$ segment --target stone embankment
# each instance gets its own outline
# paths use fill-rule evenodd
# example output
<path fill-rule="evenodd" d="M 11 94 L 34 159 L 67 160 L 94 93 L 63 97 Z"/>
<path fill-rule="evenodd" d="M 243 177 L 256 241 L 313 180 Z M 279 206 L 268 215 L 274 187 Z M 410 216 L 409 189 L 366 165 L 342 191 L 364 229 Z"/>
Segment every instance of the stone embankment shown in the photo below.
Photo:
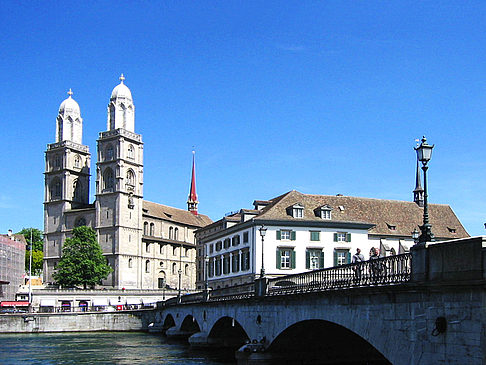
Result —
<path fill-rule="evenodd" d="M 155 318 L 154 310 L 136 310 L 132 311 L 108 312 L 55 313 L 32 313 L 0 314 L 0 333 L 31 333 L 54 332 L 75 332 L 98 331 L 141 331 L 148 330 L 150 324 L 154 322 Z"/>

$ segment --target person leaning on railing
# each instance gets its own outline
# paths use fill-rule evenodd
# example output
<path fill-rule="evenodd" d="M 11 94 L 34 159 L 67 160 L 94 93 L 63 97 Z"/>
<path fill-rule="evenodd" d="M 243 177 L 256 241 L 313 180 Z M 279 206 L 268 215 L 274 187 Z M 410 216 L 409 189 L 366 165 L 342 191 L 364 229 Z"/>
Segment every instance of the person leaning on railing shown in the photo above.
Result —
<path fill-rule="evenodd" d="M 365 261 L 363 254 L 361 254 L 361 252 L 360 248 L 357 248 L 356 250 L 356 254 L 354 254 L 352 258 L 352 262 L 353 264 L 357 264 Z M 353 267 L 353 269 L 355 273 L 355 280 L 358 284 L 361 279 L 361 272 L 362 270 L 361 265 L 357 265 Z"/>
<path fill-rule="evenodd" d="M 372 282 L 376 282 L 378 280 L 380 273 L 381 269 L 380 267 L 380 263 L 376 261 L 379 257 L 378 252 L 373 246 L 370 251 L 370 258 L 371 278 Z"/>

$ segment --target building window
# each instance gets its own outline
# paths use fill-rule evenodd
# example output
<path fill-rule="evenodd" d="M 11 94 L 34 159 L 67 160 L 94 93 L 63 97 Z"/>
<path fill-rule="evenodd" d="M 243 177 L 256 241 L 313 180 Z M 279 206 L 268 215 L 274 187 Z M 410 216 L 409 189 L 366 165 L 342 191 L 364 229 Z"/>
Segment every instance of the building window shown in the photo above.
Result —
<path fill-rule="evenodd" d="M 214 275 L 214 259 L 211 258 L 209 262 L 208 278 L 209 277 L 213 277 Z"/>
<path fill-rule="evenodd" d="M 172 241 L 173 237 L 173 227 L 169 227 L 169 239 L 171 239 Z"/>
<path fill-rule="evenodd" d="M 128 150 L 127 157 L 130 159 L 134 159 L 134 149 L 133 145 L 129 144 L 127 152 Z"/>
<path fill-rule="evenodd" d="M 310 234 L 310 240 L 313 241 L 320 241 L 320 232 L 318 231 L 311 231 Z"/>
<path fill-rule="evenodd" d="M 334 233 L 334 242 L 351 242 L 351 235 L 350 233 L 342 232 L 336 232 L 338 233 Z"/>
<path fill-rule="evenodd" d="M 83 217 L 77 219 L 74 225 L 75 227 L 86 226 L 86 219 Z"/>
<path fill-rule="evenodd" d="M 221 274 L 221 258 L 216 258 L 215 261 L 215 274 L 216 276 L 220 276 Z"/>
<path fill-rule="evenodd" d="M 214 249 L 214 248 L 213 244 L 210 244 L 209 247 L 209 253 L 213 253 Z"/>
<path fill-rule="evenodd" d="M 163 244 L 159 243 L 159 253 L 162 254 L 163 254 Z"/>
<path fill-rule="evenodd" d="M 179 230 L 180 229 L 176 228 L 174 230 L 174 240 L 178 240 L 179 239 L 178 234 L 179 234 Z"/>
<path fill-rule="evenodd" d="M 219 240 L 216 244 L 215 250 L 218 251 L 220 251 L 222 248 L 222 242 L 220 241 Z"/>
<path fill-rule="evenodd" d="M 112 145 L 108 145 L 105 151 L 105 161 L 109 161 L 113 160 L 114 154 L 114 150 Z"/>
<path fill-rule="evenodd" d="M 189 257 L 190 248 L 189 250 L 189 248 L 185 248 L 184 253 L 184 257 Z"/>
<path fill-rule="evenodd" d="M 224 248 L 228 248 L 230 245 L 230 240 L 231 239 L 227 238 L 224 240 Z"/>
<path fill-rule="evenodd" d="M 249 236 L 248 232 L 244 232 L 243 235 L 243 241 L 244 243 L 248 243 L 249 237 Z"/>
<path fill-rule="evenodd" d="M 306 269 L 317 270 L 315 269 L 320 269 L 324 268 L 324 253 L 322 250 L 318 249 L 307 249 L 306 254 Z"/>
<path fill-rule="evenodd" d="M 150 223 L 150 236 L 154 236 L 155 235 L 154 232 L 155 228 L 154 227 L 154 223 Z"/>
<path fill-rule="evenodd" d="M 337 249 L 335 250 L 334 251 L 334 266 L 337 266 L 347 264 L 351 262 L 351 255 L 348 249 Z"/>
<path fill-rule="evenodd" d="M 287 230 L 278 230 L 277 233 L 277 240 L 295 240 L 296 238 L 296 233 L 295 231 Z"/>
<path fill-rule="evenodd" d="M 223 259 L 223 274 L 228 274 L 230 270 L 230 257 L 227 255 L 225 255 Z"/>
<path fill-rule="evenodd" d="M 242 256 L 241 269 L 242 271 L 246 271 L 250 269 L 250 253 L 248 250 L 242 252 Z"/>
<path fill-rule="evenodd" d="M 232 246 L 237 246 L 240 242 L 240 237 L 241 236 L 237 235 L 233 237 L 232 240 Z"/>
<path fill-rule="evenodd" d="M 189 276 L 189 264 L 186 264 L 184 268 L 184 275 Z"/>
<path fill-rule="evenodd" d="M 321 218 L 323 219 L 330 220 L 331 218 L 331 213 L 332 209 L 329 205 L 325 205 L 318 208 L 314 211 L 316 216 Z"/>
<path fill-rule="evenodd" d="M 295 267 L 295 263 L 296 259 L 295 256 L 295 251 L 291 248 L 278 248 L 277 251 L 277 257 L 276 259 L 277 269 L 294 269 Z"/>
<path fill-rule="evenodd" d="M 146 243 L 146 252 L 149 253 L 150 253 L 150 248 L 151 244 L 150 243 Z"/>
<path fill-rule="evenodd" d="M 239 256 L 238 252 L 234 252 L 232 256 L 232 272 L 234 273 L 239 271 Z"/>
<path fill-rule="evenodd" d="M 174 263 L 172 265 L 172 274 L 176 274 L 177 270 L 177 265 L 178 264 Z"/>
<path fill-rule="evenodd" d="M 129 257 L 128 264 L 128 268 L 132 268 L 133 266 L 133 260 L 130 258 Z"/>
<path fill-rule="evenodd" d="M 173 246 L 173 256 L 177 256 L 177 247 L 175 246 Z"/>
<path fill-rule="evenodd" d="M 114 186 L 114 178 L 113 171 L 109 168 L 107 168 L 104 173 L 103 175 L 104 179 L 104 189 L 107 190 L 113 190 Z"/>
<path fill-rule="evenodd" d="M 76 168 L 80 168 L 81 164 L 81 159 L 79 155 L 76 155 L 74 158 L 74 167 Z"/>
<path fill-rule="evenodd" d="M 150 260 L 146 260 L 145 265 L 145 272 L 148 273 L 150 272 Z"/>
<path fill-rule="evenodd" d="M 158 288 L 161 289 L 165 288 L 165 277 L 161 277 L 163 278 L 158 278 Z M 164 271 L 160 272 L 163 273 L 163 272 Z"/>
<path fill-rule="evenodd" d="M 59 199 L 61 196 L 61 182 L 59 178 L 56 178 L 52 184 L 51 187 L 51 197 L 54 199 Z"/>
<path fill-rule="evenodd" d="M 54 160 L 54 167 L 56 168 L 60 168 L 61 164 L 61 157 L 59 155 L 55 155 Z"/>
<path fill-rule="evenodd" d="M 148 235 L 148 222 L 144 222 L 143 234 L 146 235 Z"/>

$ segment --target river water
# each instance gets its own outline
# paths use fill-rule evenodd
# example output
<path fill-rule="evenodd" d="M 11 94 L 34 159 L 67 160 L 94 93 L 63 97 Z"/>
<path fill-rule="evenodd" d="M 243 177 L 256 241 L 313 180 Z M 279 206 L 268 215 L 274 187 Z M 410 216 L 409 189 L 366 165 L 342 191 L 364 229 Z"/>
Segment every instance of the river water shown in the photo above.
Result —
<path fill-rule="evenodd" d="M 68 364 L 141 364 L 188 365 L 208 365 L 235 364 L 233 353 L 223 353 L 217 350 L 209 351 L 193 350 L 186 345 L 178 343 L 168 343 L 166 338 L 158 334 L 123 332 L 79 332 L 77 333 L 9 334 L 0 334 L 0 364 L 4 365 L 31 364 L 41 365 Z"/>

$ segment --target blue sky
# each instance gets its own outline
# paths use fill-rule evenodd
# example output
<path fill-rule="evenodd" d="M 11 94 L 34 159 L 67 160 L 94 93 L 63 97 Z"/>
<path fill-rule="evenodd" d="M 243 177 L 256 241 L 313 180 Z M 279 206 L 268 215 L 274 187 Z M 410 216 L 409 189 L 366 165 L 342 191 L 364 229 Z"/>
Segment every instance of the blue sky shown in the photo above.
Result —
<path fill-rule="evenodd" d="M 123 71 L 133 95 L 136 109 L 135 129 L 144 139 L 144 198 L 153 201 L 185 209 L 190 180 L 192 148 L 196 148 L 199 210 L 216 221 L 229 211 L 250 207 L 254 199 L 269 199 L 293 189 L 306 193 L 412 200 L 415 168 L 414 140 L 425 134 L 435 146 L 429 172 L 429 198 L 432 203 L 450 204 L 471 235 L 484 234 L 486 195 L 485 189 L 486 53 L 486 2 L 469 1 L 191 1 L 100 1 L 72 2 L 36 1 L 22 2 L 5 0 L 0 3 L 0 112 L 3 177 L 0 182 L 0 233 L 28 226 L 43 227 L 44 152 L 47 144 L 55 141 L 55 122 L 58 108 L 71 87 L 84 119 L 83 143 L 89 145 L 92 155 L 92 200 L 94 196 L 95 157 L 97 133 L 106 130 L 106 109 L 111 91 Z"/>

